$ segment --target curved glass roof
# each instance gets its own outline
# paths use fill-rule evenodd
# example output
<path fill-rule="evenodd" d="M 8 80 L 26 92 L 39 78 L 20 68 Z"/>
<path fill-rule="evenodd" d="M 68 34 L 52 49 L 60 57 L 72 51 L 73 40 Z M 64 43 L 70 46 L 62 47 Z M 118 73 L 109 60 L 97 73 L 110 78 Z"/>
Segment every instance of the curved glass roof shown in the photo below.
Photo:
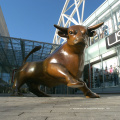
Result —
<path fill-rule="evenodd" d="M 21 66 L 24 59 L 31 50 L 36 46 L 42 45 L 41 46 L 43 47 L 38 51 L 37 51 L 28 57 L 27 61 L 41 61 L 47 58 L 49 54 L 50 54 L 60 46 L 60 45 L 48 43 L 41 42 L 28 40 L 16 38 L 0 36 L 0 66 L 4 67 L 4 71 L 6 69 L 7 71 L 7 67 L 11 69 L 16 69 Z"/>

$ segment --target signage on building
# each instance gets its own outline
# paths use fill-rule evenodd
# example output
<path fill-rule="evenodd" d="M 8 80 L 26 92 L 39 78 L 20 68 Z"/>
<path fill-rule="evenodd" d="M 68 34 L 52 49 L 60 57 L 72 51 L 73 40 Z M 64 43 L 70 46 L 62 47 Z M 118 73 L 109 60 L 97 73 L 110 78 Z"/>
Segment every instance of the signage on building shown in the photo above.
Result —
<path fill-rule="evenodd" d="M 120 45 L 120 30 L 118 31 L 117 32 L 110 35 L 111 36 L 106 37 L 106 48 L 108 49 L 114 46 L 119 45 Z"/>

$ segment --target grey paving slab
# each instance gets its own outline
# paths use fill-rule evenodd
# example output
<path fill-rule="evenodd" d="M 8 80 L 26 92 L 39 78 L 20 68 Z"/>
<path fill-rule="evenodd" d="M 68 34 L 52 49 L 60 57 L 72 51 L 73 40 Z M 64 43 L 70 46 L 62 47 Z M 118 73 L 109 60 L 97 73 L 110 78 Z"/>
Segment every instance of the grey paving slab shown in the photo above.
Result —
<path fill-rule="evenodd" d="M 101 119 L 108 120 L 120 120 L 120 94 L 112 95 L 108 94 L 104 95 L 101 95 L 101 98 L 97 99 L 87 99 L 83 96 L 81 95 L 76 96 L 72 95 L 72 97 L 63 97 L 61 94 L 61 97 L 51 97 L 42 97 L 28 96 L 28 95 L 24 97 L 7 97 L 7 95 L 4 97 L 3 93 L 1 98 L 0 96 L 0 120 L 45 120 L 103 120 Z"/>
<path fill-rule="evenodd" d="M 0 115 L 0 120 L 18 120 L 19 117 L 14 115 Z"/>

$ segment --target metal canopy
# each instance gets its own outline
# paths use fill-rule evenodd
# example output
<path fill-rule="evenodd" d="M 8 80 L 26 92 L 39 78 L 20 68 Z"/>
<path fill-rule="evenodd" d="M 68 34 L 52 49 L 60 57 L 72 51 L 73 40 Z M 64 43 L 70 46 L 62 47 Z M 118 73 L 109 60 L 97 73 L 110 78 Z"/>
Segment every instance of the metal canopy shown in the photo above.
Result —
<path fill-rule="evenodd" d="M 0 65 L 3 69 L 4 67 L 4 71 L 7 71 L 8 67 L 10 69 L 16 69 L 22 65 L 22 62 L 29 52 L 36 46 L 42 45 L 41 46 L 43 47 L 40 50 L 34 53 L 30 56 L 29 57 L 27 60 L 28 61 L 41 61 L 47 58 L 49 54 L 59 47 L 59 45 L 47 43 L 35 41 L 28 40 L 16 38 L 0 36 Z"/>
<path fill-rule="evenodd" d="M 59 26 L 68 27 L 72 25 L 72 24 L 75 25 L 82 25 L 83 23 L 84 10 L 85 6 L 85 0 L 66 0 L 66 1 L 63 7 L 61 14 L 59 18 L 58 23 Z M 55 34 L 53 39 L 53 43 L 56 44 L 64 44 L 62 43 L 66 42 L 66 38 L 62 38 L 58 36 L 58 31 L 56 28 Z M 81 13 L 78 12 L 80 11 Z M 76 13 L 76 17 L 75 15 Z"/>

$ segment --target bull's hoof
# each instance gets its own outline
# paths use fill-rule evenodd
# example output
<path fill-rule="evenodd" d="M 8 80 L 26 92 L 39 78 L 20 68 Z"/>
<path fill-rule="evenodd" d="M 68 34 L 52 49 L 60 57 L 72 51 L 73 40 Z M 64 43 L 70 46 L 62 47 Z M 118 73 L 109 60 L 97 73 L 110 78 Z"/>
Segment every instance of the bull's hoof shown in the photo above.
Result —
<path fill-rule="evenodd" d="M 87 97 L 85 98 L 100 98 L 100 95 L 97 94 L 93 92 L 89 91 L 90 92 L 87 92 L 85 96 Z"/>
<path fill-rule="evenodd" d="M 77 82 L 75 83 L 68 83 L 67 86 L 73 88 L 77 88 L 85 86 L 84 85 L 84 83 L 82 82 Z"/>

